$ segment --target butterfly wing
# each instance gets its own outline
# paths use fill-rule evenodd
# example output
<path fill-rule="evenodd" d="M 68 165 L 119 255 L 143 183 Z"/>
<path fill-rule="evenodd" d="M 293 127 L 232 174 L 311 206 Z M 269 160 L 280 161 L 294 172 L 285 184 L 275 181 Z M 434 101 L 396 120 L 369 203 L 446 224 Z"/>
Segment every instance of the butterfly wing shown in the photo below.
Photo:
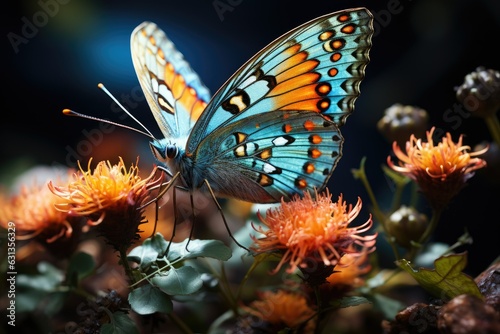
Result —
<path fill-rule="evenodd" d="M 360 94 L 359 85 L 364 76 L 373 32 L 373 16 L 366 8 L 357 8 L 333 13 L 317 18 L 294 29 L 274 41 L 253 57 L 230 78 L 214 96 L 195 125 L 187 144 L 186 151 L 190 153 L 194 152 L 203 139 L 220 127 L 225 127 L 251 116 L 271 112 L 281 112 L 291 110 L 316 112 L 333 121 L 339 126 L 343 125 L 347 116 L 353 111 L 355 101 Z"/>
<path fill-rule="evenodd" d="M 143 91 L 153 114 L 165 138 L 174 138 L 187 137 L 191 129 L 205 108 L 210 98 L 209 90 L 204 85 L 198 76 L 192 69 L 164 32 L 151 22 L 143 22 L 131 33 L 131 53 L 134 67 Z"/>
<path fill-rule="evenodd" d="M 275 202 L 310 190 L 324 188 L 341 156 L 343 139 L 338 127 L 344 124 L 346 117 L 353 111 L 355 99 L 360 95 L 359 86 L 364 76 L 364 70 L 369 60 L 368 54 L 373 32 L 373 17 L 367 9 L 359 8 L 334 13 L 315 19 L 287 33 L 270 44 L 239 69 L 214 96 L 195 125 L 187 143 L 186 151 L 200 168 L 216 193 L 253 202 Z"/>
<path fill-rule="evenodd" d="M 199 159 L 198 164 L 203 165 L 206 177 L 214 191 L 219 195 L 232 197 L 251 202 L 259 203 L 278 202 L 282 197 L 288 198 L 295 194 L 302 195 L 304 190 L 323 189 L 341 154 L 343 139 L 335 123 L 324 119 L 320 114 L 307 111 L 284 111 L 280 113 L 267 113 L 255 115 L 240 120 L 228 127 L 221 127 L 202 141 L 196 154 Z"/>

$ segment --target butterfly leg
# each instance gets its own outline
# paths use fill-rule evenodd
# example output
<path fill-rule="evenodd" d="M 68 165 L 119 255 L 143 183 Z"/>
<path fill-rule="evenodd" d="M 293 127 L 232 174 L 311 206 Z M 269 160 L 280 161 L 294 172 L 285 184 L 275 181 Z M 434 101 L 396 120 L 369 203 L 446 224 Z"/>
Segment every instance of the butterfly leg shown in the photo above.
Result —
<path fill-rule="evenodd" d="M 151 200 L 140 206 L 139 209 L 142 209 L 155 202 L 155 227 L 153 232 L 153 236 L 156 231 L 156 225 L 158 218 L 159 214 L 158 213 L 159 207 L 158 203 L 161 198 L 165 195 L 172 186 L 176 180 L 180 175 L 180 173 L 176 173 L 167 183 L 165 187 L 161 189 L 164 183 L 162 183 L 158 186 L 153 187 L 149 190 L 153 190 L 157 188 L 160 189 L 157 196 L 156 196 Z M 166 250 L 164 254 L 168 253 L 170 245 L 175 235 L 175 228 L 177 224 L 177 215 L 175 215 L 173 229 L 171 237 L 168 245 Z M 176 195 L 175 190 L 177 187 L 175 185 L 173 193 L 173 206 L 174 214 L 176 211 Z M 159 169 L 166 174 L 171 176 L 170 171 L 161 166 L 158 166 Z"/>
<path fill-rule="evenodd" d="M 159 191 L 158 195 L 154 198 L 151 200 L 142 205 L 138 208 L 140 210 L 155 202 L 157 203 L 168 191 L 174 183 L 176 179 L 180 176 L 180 173 L 176 173 L 171 179 L 172 180 L 168 181 L 166 187 Z M 160 166 L 158 166 L 159 169 L 167 173 L 167 174 L 171 173 L 169 171 Z M 160 184 L 160 185 L 150 189 L 151 190 L 158 188 L 159 188 L 164 184 Z"/>
<path fill-rule="evenodd" d="M 216 198 L 215 194 L 212 189 L 208 181 L 205 178 L 204 182 L 206 185 L 215 204 L 216 204 L 217 208 L 220 213 L 223 220 L 224 225 L 229 235 L 234 242 L 240 247 L 244 249 L 248 252 L 250 252 L 250 250 L 246 247 L 239 243 L 233 235 L 228 225 L 222 208 Z"/>
<path fill-rule="evenodd" d="M 174 221 L 171 235 L 165 254 L 168 254 L 169 248 L 171 244 L 172 243 L 176 233 L 176 229 L 178 222 L 178 216 L 177 211 L 178 213 L 177 204 L 177 190 L 187 191 L 189 190 L 185 188 L 180 186 L 174 186 L 172 199 L 173 203 Z M 189 241 L 191 240 L 193 234 L 194 222 L 195 218 L 193 218 L 193 221 L 191 229 L 186 246 L 186 251 L 189 251 L 188 248 Z M 194 216 L 194 204 L 192 194 L 190 191 L 191 208 Z"/>
<path fill-rule="evenodd" d="M 188 240 L 185 247 L 186 251 L 189 251 L 188 248 L 189 243 L 192 238 L 194 234 L 194 227 L 196 218 L 194 205 L 193 194 L 189 189 L 179 186 L 175 186 L 173 190 L 173 199 L 172 197 L 173 202 L 174 218 L 174 224 L 172 232 L 172 235 L 169 244 L 171 243 L 175 235 L 175 233 L 176 227 L 178 223 L 177 204 L 176 196 L 177 190 L 181 190 L 189 193 L 190 197 L 190 206 L 193 217 L 191 228 L 188 238 Z"/>
<path fill-rule="evenodd" d="M 193 217 L 191 228 L 189 235 L 188 240 L 185 247 L 186 251 L 189 251 L 188 248 L 189 243 L 192 238 L 194 234 L 194 229 L 196 220 L 196 216 L 194 204 L 193 193 L 189 191 L 191 208 Z M 182 188 L 178 187 L 181 189 L 184 189 Z"/>

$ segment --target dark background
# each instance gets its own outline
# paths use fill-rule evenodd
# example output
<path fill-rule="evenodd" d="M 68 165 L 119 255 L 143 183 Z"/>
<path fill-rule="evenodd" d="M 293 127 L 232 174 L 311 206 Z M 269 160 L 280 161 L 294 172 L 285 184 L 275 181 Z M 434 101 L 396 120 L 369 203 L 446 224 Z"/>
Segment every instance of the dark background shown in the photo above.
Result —
<path fill-rule="evenodd" d="M 2 23 L 3 100 L 0 142 L 2 185 L 9 185 L 13 173 L 35 164 L 75 166 L 76 158 L 86 161 L 92 155 L 96 161 L 110 158 L 114 163 L 119 155 L 134 161 L 137 155 L 141 156 L 140 164 L 149 169 L 153 162 L 146 137 L 125 130 L 99 131 L 100 123 L 63 116 L 61 110 L 65 108 L 138 127 L 111 110 L 111 100 L 95 86 L 101 81 L 139 119 L 156 135 L 160 133 L 141 95 L 130 56 L 129 40 L 131 31 L 144 20 L 154 21 L 165 31 L 213 93 L 251 56 L 277 37 L 300 24 L 326 13 L 352 7 L 365 6 L 375 14 L 375 33 L 369 64 L 355 111 L 342 131 L 346 140 L 343 156 L 331 180 L 330 188 L 335 198 L 341 192 L 351 204 L 360 195 L 368 210 L 369 200 L 360 182 L 352 178 L 351 169 L 358 167 L 362 157 L 367 157 L 366 169 L 381 205 L 386 207 L 392 189 L 380 169 L 390 151 L 390 146 L 377 131 L 376 124 L 385 109 L 395 103 L 414 105 L 426 109 L 430 115 L 430 124 L 452 133 L 454 139 L 465 133 L 465 143 L 472 146 L 490 137 L 484 122 L 476 118 L 469 118 L 455 124 L 443 121 L 443 113 L 452 108 L 456 102 L 454 87 L 461 84 L 465 75 L 480 66 L 499 70 L 500 2 L 491 0 L 349 1 L 327 1 L 309 0 L 296 5 L 291 2 L 241 0 L 156 2 L 150 1 L 105 1 L 55 0 L 25 1 L 4 3 Z M 499 253 L 498 230 L 497 206 L 499 201 L 498 185 L 479 172 L 445 212 L 435 239 L 452 244 L 467 228 L 474 238 L 474 244 L 466 248 L 470 254 L 467 270 L 475 275 L 487 266 Z M 218 13 L 213 3 L 228 5 L 226 12 Z M 90 137 L 97 145 L 84 146 Z M 35 22 L 35 30 L 28 28 Z"/>

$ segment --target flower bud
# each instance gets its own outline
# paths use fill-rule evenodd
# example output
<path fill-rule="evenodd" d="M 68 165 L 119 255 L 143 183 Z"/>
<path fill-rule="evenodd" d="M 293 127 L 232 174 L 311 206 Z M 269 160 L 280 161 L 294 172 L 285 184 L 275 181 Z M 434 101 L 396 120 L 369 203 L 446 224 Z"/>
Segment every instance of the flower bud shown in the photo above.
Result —
<path fill-rule="evenodd" d="M 488 117 L 494 115 L 500 108 L 500 72 L 482 67 L 478 67 L 474 72 L 470 73 L 465 76 L 463 84 L 455 88 L 457 100 L 462 103 L 471 114 L 478 117 Z"/>
<path fill-rule="evenodd" d="M 419 137 L 425 135 L 425 130 L 427 129 L 428 115 L 427 111 L 418 107 L 399 104 L 395 104 L 384 111 L 384 116 L 378 121 L 377 126 L 380 133 L 391 143 L 395 141 L 401 146 L 405 146 L 403 145 L 412 133 Z"/>
<path fill-rule="evenodd" d="M 395 211 L 389 216 L 387 224 L 387 231 L 391 237 L 394 237 L 397 244 L 408 249 L 411 247 L 411 241 L 417 242 L 425 231 L 429 223 L 428 219 L 426 215 L 418 212 L 415 208 L 402 205 L 399 209 Z"/>

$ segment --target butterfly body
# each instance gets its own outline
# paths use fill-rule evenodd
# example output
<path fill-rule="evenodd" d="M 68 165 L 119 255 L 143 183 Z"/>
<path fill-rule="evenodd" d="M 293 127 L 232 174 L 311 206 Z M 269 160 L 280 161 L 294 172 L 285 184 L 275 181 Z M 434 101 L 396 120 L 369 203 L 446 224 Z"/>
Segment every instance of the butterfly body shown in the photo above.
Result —
<path fill-rule="evenodd" d="M 165 34 L 154 23 L 144 22 L 135 29 L 131 36 L 132 59 L 147 100 L 165 138 L 154 140 L 151 145 L 154 155 L 176 179 L 177 185 L 192 191 L 210 187 L 216 195 L 258 203 L 277 202 L 308 190 L 325 188 L 342 152 L 343 138 L 339 130 L 354 107 L 354 102 L 359 95 L 359 84 L 364 76 L 373 30 L 371 14 L 364 7 L 325 15 L 296 28 L 274 41 L 247 62 L 211 97 L 208 90 Z"/>

